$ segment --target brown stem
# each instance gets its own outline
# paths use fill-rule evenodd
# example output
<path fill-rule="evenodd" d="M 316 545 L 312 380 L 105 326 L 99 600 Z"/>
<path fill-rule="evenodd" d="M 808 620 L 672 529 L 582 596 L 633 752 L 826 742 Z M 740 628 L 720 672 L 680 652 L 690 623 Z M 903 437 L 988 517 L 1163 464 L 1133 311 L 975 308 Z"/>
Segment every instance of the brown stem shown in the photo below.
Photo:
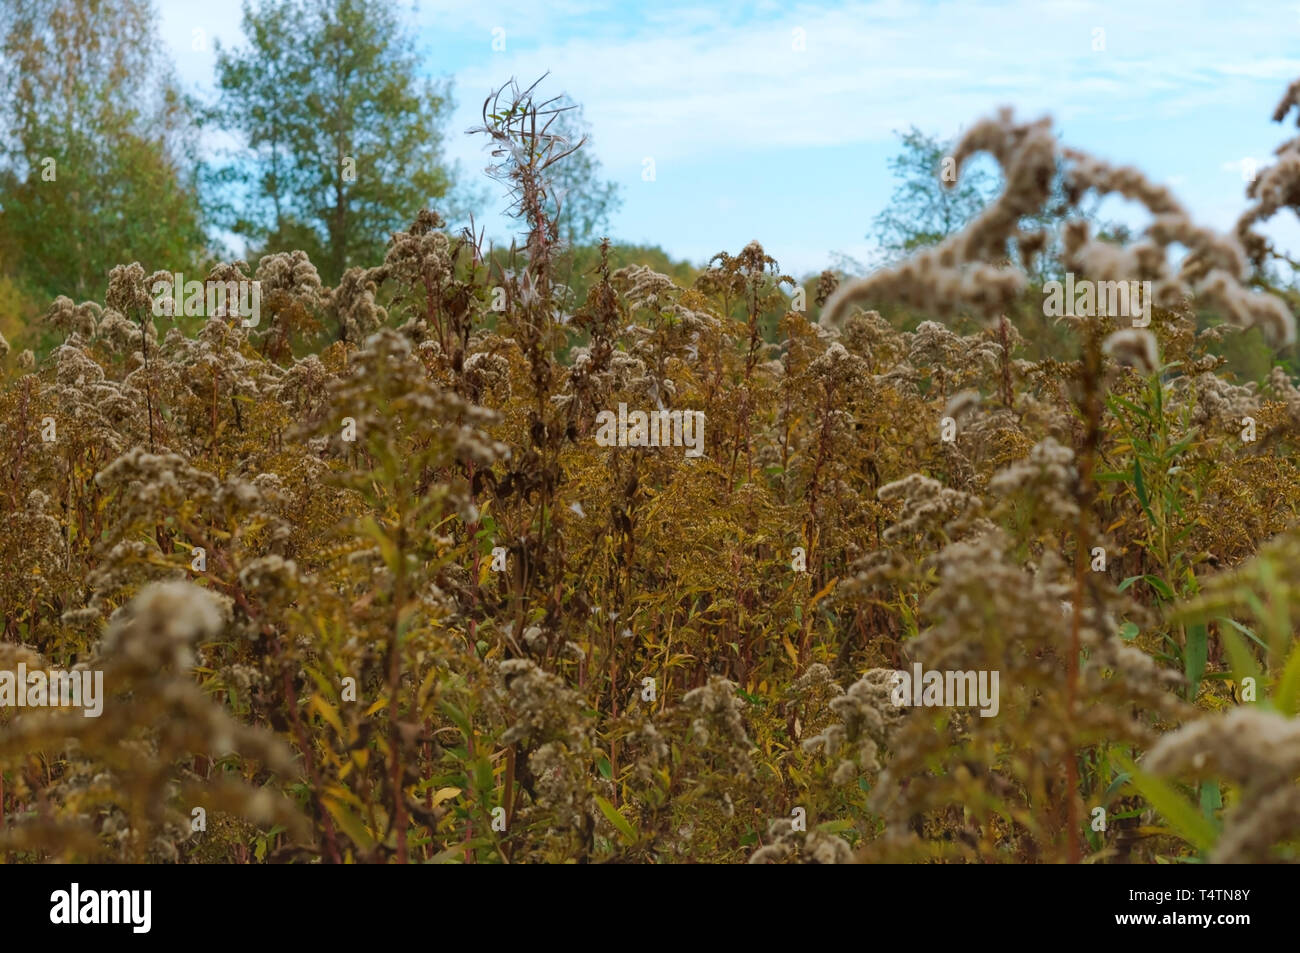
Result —
<path fill-rule="evenodd" d="M 394 807 L 394 822 L 397 838 L 397 859 L 400 864 L 408 864 L 407 833 L 408 821 L 404 795 L 402 763 L 402 742 L 398 717 L 398 696 L 400 688 L 401 670 L 400 631 L 402 609 L 405 601 L 405 561 L 404 530 L 400 530 L 397 550 L 403 561 L 397 577 L 394 597 L 393 616 L 389 647 L 388 669 L 389 715 L 391 762 L 390 768 L 393 787 Z"/>
<path fill-rule="evenodd" d="M 150 442 L 150 452 L 155 453 L 155 442 L 151 393 L 151 381 L 149 370 L 147 347 L 146 319 L 141 315 L 142 345 L 142 356 L 144 364 L 146 391 L 146 401 L 148 418 Z"/>
<path fill-rule="evenodd" d="M 276 645 L 281 667 L 282 682 L 294 735 L 303 753 L 304 763 L 312 786 L 311 795 L 314 809 L 321 821 L 323 831 L 327 858 L 332 862 L 339 865 L 342 861 L 331 816 L 321 801 L 320 794 L 324 787 L 316 768 L 311 746 L 299 718 L 296 696 L 283 654 L 277 638 Z"/>
<path fill-rule="evenodd" d="M 999 338 L 1001 346 L 1000 368 L 1001 372 L 1001 395 L 1003 404 L 1010 410 L 1013 405 L 1010 348 L 1008 331 L 1009 323 L 1004 314 L 999 320 Z"/>
<path fill-rule="evenodd" d="M 1066 729 L 1069 740 L 1069 753 L 1066 765 L 1066 786 L 1069 863 L 1078 863 L 1081 858 L 1079 822 L 1080 816 L 1077 793 L 1078 775 L 1073 739 L 1076 700 L 1078 691 L 1078 668 L 1081 645 L 1081 629 L 1087 570 L 1091 545 L 1090 516 L 1095 493 L 1093 478 L 1096 452 L 1100 439 L 1101 408 L 1100 379 L 1101 354 L 1096 330 L 1090 328 L 1086 339 L 1081 379 L 1082 393 L 1082 409 L 1085 422 L 1084 440 L 1079 458 L 1076 492 L 1078 515 L 1076 534 L 1074 612 L 1072 616 L 1066 687 Z"/>

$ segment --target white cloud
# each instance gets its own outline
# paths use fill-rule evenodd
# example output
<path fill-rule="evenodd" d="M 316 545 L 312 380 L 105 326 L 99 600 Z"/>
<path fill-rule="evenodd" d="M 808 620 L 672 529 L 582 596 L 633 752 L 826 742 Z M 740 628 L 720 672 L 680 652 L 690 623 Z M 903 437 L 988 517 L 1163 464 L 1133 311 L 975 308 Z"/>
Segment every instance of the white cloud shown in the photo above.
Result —
<path fill-rule="evenodd" d="M 1211 110 L 1251 109 L 1262 127 L 1286 82 L 1300 74 L 1300 61 L 1294 55 L 1300 8 L 1287 13 L 1251 0 L 1226 6 L 1207 0 L 1153 0 L 1145 3 L 1017 0 L 978 8 L 953 0 L 918 5 L 895 0 L 837 5 L 720 2 L 685 6 L 568 0 L 540 4 L 527 0 L 418 0 L 398 8 L 420 34 L 421 47 L 440 51 L 429 68 L 453 72 L 459 105 L 448 128 L 447 154 L 475 171 L 488 162 L 481 141 L 461 134 L 478 122 L 482 97 L 514 76 L 527 83 L 550 70 L 544 93 L 567 92 L 583 105 L 606 176 L 638 187 L 644 156 L 655 158 L 661 188 L 684 189 L 681 170 L 726 160 L 758 169 L 777 151 L 816 147 L 851 147 L 892 142 L 894 131 L 913 125 L 947 137 L 1009 102 L 1026 119 L 1046 114 L 1102 132 L 1103 151 L 1125 150 L 1144 168 L 1172 147 L 1143 139 L 1142 122 L 1189 130 L 1187 142 L 1197 138 L 1202 117 Z M 190 49 L 193 29 L 231 45 L 240 43 L 240 0 L 162 0 L 160 29 L 187 86 L 211 89 L 214 54 Z M 793 270 L 822 268 L 839 235 L 860 236 L 866 225 L 846 224 L 843 209 L 827 209 L 816 239 L 808 238 L 770 249 Z M 714 208 L 730 232 L 749 200 L 723 183 L 694 208 Z M 1203 156 L 1200 166 L 1166 179 L 1171 184 L 1211 190 L 1219 159 Z M 674 252 L 695 255 L 689 235 L 652 236 L 675 242 Z M 506 51 L 491 52 L 491 30 L 506 30 Z M 887 191 L 882 182 L 845 182 L 845 189 Z M 1092 51 L 1092 30 L 1106 30 L 1106 51 Z M 1211 212 L 1208 223 L 1230 227 L 1234 214 Z M 705 257 L 715 251 L 716 226 L 698 249 Z M 803 29 L 807 49 L 792 50 L 791 33 Z M 1243 158 L 1223 162 L 1222 170 L 1241 174 Z M 1235 148 L 1261 152 L 1270 147 L 1253 140 Z M 775 235 L 789 232 L 785 218 L 770 222 Z M 1261 107 L 1260 85 L 1277 86 Z"/>
<path fill-rule="evenodd" d="M 1256 79 L 1271 79 L 1288 82 L 1300 75 L 1300 59 L 1292 58 L 1270 58 L 1230 64 L 1218 65 L 1212 68 L 1217 72 L 1229 76 L 1238 76 Z"/>
<path fill-rule="evenodd" d="M 1258 78 L 1300 75 L 1300 61 L 1263 51 L 1261 59 L 1198 70 L 1184 64 L 1213 61 L 1226 49 L 1258 48 L 1258 24 L 1247 11 L 1206 23 L 1183 3 L 1127 4 L 1056 3 L 1047 6 L 1022 0 L 973 12 L 966 4 L 849 4 L 837 9 L 800 7 L 790 12 L 768 4 L 756 19 L 734 23 L 732 9 L 708 6 L 651 12 L 630 36 L 592 36 L 572 31 L 477 62 L 457 75 L 458 91 L 470 103 L 512 75 L 533 78 L 551 69 L 550 85 L 579 99 L 597 131 L 597 150 L 608 165 L 632 164 L 651 151 L 666 163 L 679 156 L 878 141 L 890 138 L 901 114 L 922 127 L 949 133 L 1011 100 L 1029 113 L 1137 119 L 1146 114 L 1187 115 L 1206 102 L 1222 102 Z M 1107 52 L 1095 53 L 1090 47 L 1094 23 L 1107 29 Z M 789 32 L 797 26 L 806 31 L 807 51 L 792 51 Z"/>
<path fill-rule="evenodd" d="M 1283 55 L 1285 37 L 1260 50 L 1256 13 L 1248 6 L 1208 23 L 1183 1 L 1135 5 L 1021 0 L 976 11 L 954 0 L 920 6 L 895 1 L 828 8 L 767 2 L 754 7 L 657 4 L 636 11 L 595 0 L 565 0 L 541 5 L 523 0 L 466 4 L 459 0 L 418 0 L 399 9 L 408 22 L 435 38 L 480 36 L 483 51 L 454 75 L 458 101 L 449 147 L 453 157 L 480 164 L 479 145 L 458 134 L 477 122 L 483 96 L 513 76 L 528 82 L 550 70 L 545 89 L 573 95 L 596 130 L 596 151 L 609 167 L 635 168 L 646 154 L 668 164 L 676 158 L 779 148 L 888 141 L 901 120 L 948 135 L 1010 100 L 1027 113 L 1122 118 L 1186 115 L 1209 103 L 1229 102 L 1245 82 L 1300 76 L 1300 59 Z M 215 61 L 210 40 L 239 44 L 240 0 L 162 0 L 160 30 L 176 59 L 178 73 L 190 88 L 211 89 Z M 1259 49 L 1260 57 L 1203 68 L 1185 65 L 1220 60 L 1224 50 Z M 1091 30 L 1098 24 L 1107 29 L 1107 52 L 1091 51 Z M 507 51 L 491 53 L 491 30 L 506 29 Z M 805 52 L 791 49 L 791 31 L 798 26 L 808 39 Z M 206 52 L 190 49 L 195 28 L 208 37 Z"/>

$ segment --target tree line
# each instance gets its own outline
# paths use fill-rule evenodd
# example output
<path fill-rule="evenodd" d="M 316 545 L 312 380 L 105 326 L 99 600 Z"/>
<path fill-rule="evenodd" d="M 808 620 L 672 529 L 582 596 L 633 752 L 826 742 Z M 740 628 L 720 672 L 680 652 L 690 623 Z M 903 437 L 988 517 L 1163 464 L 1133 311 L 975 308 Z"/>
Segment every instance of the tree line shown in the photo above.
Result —
<path fill-rule="evenodd" d="M 182 89 L 157 29 L 158 17 L 151 0 L 6 0 L 0 19 L 0 324 L 39 309 L 61 293 L 77 300 L 102 296 L 109 269 L 123 261 L 139 260 L 149 268 L 195 271 L 232 256 L 232 242 L 250 262 L 275 251 L 305 250 L 327 284 L 334 285 L 349 267 L 381 261 L 388 240 L 424 207 L 437 208 L 449 219 L 465 219 L 486 199 L 444 154 L 453 101 L 451 80 L 433 78 L 411 31 L 391 5 L 380 0 L 253 0 L 243 5 L 241 42 L 228 47 L 215 40 L 214 94 L 205 100 Z M 564 199 L 558 218 L 566 244 L 591 245 L 619 203 L 616 185 L 603 179 L 590 149 L 579 149 L 553 171 Z M 579 142 L 590 132 L 579 105 L 566 100 L 567 109 L 552 131 Z M 195 30 L 196 48 L 208 41 Z"/>

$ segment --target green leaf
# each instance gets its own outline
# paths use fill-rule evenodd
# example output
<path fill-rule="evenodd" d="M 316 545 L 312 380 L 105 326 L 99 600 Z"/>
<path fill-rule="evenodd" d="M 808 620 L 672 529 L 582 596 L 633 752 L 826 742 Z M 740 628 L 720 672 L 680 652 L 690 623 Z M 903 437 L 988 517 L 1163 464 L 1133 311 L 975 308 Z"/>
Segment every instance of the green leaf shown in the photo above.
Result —
<path fill-rule="evenodd" d="M 1201 851 L 1205 851 L 1212 847 L 1217 837 L 1217 832 L 1211 822 L 1171 784 L 1162 778 L 1140 771 L 1128 758 L 1117 754 L 1114 759 L 1126 771 L 1130 773 L 1132 784 L 1180 837 Z"/>
<path fill-rule="evenodd" d="M 1161 596 L 1167 600 L 1172 601 L 1174 596 L 1173 590 L 1164 580 L 1157 576 L 1150 574 L 1146 574 L 1141 578 L 1146 582 Z"/>
<path fill-rule="evenodd" d="M 593 797 L 602 812 L 623 838 L 628 845 L 635 844 L 638 838 L 636 831 L 629 821 L 608 801 L 598 795 Z"/>
<path fill-rule="evenodd" d="M 1207 628 L 1202 622 L 1187 627 L 1187 644 L 1184 654 L 1185 674 L 1189 684 L 1189 700 L 1195 700 L 1201 679 L 1205 670 L 1207 659 Z"/>
<path fill-rule="evenodd" d="M 458 708 L 454 704 L 444 699 L 439 701 L 439 707 L 452 721 L 454 725 L 458 728 L 467 739 L 472 738 L 472 731 L 468 717 Z"/>
<path fill-rule="evenodd" d="M 1254 634 L 1243 626 L 1225 617 L 1220 617 L 1218 621 L 1227 624 L 1220 627 L 1220 636 L 1236 679 L 1239 683 L 1244 677 L 1254 677 L 1258 680 L 1259 671 L 1256 660 L 1248 645 L 1237 632 L 1241 631 L 1254 638 Z"/>
<path fill-rule="evenodd" d="M 476 790 L 480 793 L 490 792 L 494 787 L 494 774 L 491 762 L 487 757 L 482 756 L 475 759 L 472 765 Z"/>
<path fill-rule="evenodd" d="M 1139 406 L 1128 400 L 1117 395 L 1112 395 L 1111 400 L 1115 403 L 1120 405 L 1131 411 L 1137 416 L 1145 420 L 1150 420 L 1150 413 L 1146 408 Z"/>
<path fill-rule="evenodd" d="M 1130 780 L 1131 776 L 1128 772 L 1120 772 L 1112 781 L 1103 795 L 1101 803 L 1106 804 L 1110 803 L 1124 784 Z M 1113 815 L 1113 818 L 1118 818 L 1120 815 Z"/>
<path fill-rule="evenodd" d="M 1171 459 L 1181 453 L 1188 448 L 1197 435 L 1199 428 L 1193 426 L 1182 439 L 1169 448 L 1167 456 Z"/>
<path fill-rule="evenodd" d="M 1281 713 L 1290 716 L 1300 714 L 1300 646 L 1300 642 L 1296 642 L 1289 654 L 1280 679 L 1274 691 L 1274 704 Z"/>
<path fill-rule="evenodd" d="M 609 759 L 602 756 L 597 763 L 598 770 L 601 776 L 606 779 L 610 779 L 612 776 L 612 768 Z"/>
<path fill-rule="evenodd" d="M 1156 527 L 1156 520 L 1150 508 L 1141 466 L 1139 459 L 1135 455 L 1133 467 L 1134 484 L 1137 497 L 1152 526 Z"/>
<path fill-rule="evenodd" d="M 1200 804 L 1203 815 L 1212 823 L 1216 822 L 1215 812 L 1222 808 L 1222 795 L 1218 781 L 1203 781 L 1200 786 Z"/>

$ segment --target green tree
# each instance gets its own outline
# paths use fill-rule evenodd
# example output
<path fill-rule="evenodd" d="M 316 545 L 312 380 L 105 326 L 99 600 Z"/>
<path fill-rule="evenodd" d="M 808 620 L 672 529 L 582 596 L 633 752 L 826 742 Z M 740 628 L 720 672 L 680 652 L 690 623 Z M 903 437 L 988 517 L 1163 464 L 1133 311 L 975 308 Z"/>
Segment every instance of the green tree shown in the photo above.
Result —
<path fill-rule="evenodd" d="M 899 134 L 902 150 L 888 162 L 890 170 L 899 181 L 886 208 L 873 219 L 873 232 L 867 237 L 876 239 L 887 261 L 894 261 L 920 248 L 934 245 L 961 229 L 979 213 L 995 193 L 997 183 L 995 177 L 977 166 L 967 166 L 954 186 L 948 189 L 943 181 L 945 157 L 953 155 L 954 143 L 938 139 L 912 127 L 908 132 Z"/>
<path fill-rule="evenodd" d="M 97 297 L 104 291 L 108 270 L 122 261 L 138 260 L 148 267 L 183 268 L 191 265 L 204 248 L 193 151 L 193 106 L 177 89 L 154 27 L 157 17 L 149 0 L 8 0 L 0 6 L 3 53 L 0 64 L 4 134 L 0 139 L 0 231 L 6 259 L 18 263 L 20 283 L 45 296 Z"/>
<path fill-rule="evenodd" d="M 898 183 L 885 209 L 873 221 L 873 232 L 866 236 L 877 240 L 884 265 L 892 263 L 921 248 L 932 246 L 962 229 L 982 211 L 1001 187 L 1000 176 L 975 162 L 966 163 L 951 188 L 945 184 L 944 175 L 958 175 L 950 159 L 957 143 L 941 140 L 912 127 L 906 134 L 900 134 L 901 150 L 888 164 Z M 1031 278 L 1040 283 L 1064 272 L 1059 225 L 1068 212 L 1091 223 L 1100 237 L 1122 237 L 1117 225 L 1098 220 L 1096 199 L 1073 208 L 1066 200 L 1066 170 L 1059 165 L 1047 207 L 1019 223 L 1025 232 L 1044 231 L 1046 240 L 1031 270 Z M 859 264 L 842 256 L 835 268 L 845 274 L 863 270 Z"/>
<path fill-rule="evenodd" d="M 701 269 L 684 260 L 674 259 L 659 246 L 611 243 L 608 255 L 609 266 L 614 270 L 631 265 L 641 265 L 669 277 L 680 287 L 690 287 L 701 273 Z M 568 292 L 565 304 L 566 309 L 578 308 L 586 301 L 590 288 L 600 280 L 601 253 L 599 244 L 583 244 L 572 247 L 561 267 L 561 274 Z"/>
<path fill-rule="evenodd" d="M 452 107 L 449 83 L 420 78 L 418 55 L 391 4 L 376 0 L 262 0 L 243 6 L 244 49 L 218 49 L 217 73 L 220 96 L 212 117 L 221 128 L 242 136 L 247 149 L 211 176 L 219 191 L 234 189 L 217 207 L 227 227 L 265 251 L 303 249 L 309 253 L 327 283 L 336 282 L 348 266 L 381 260 L 389 235 L 405 226 L 421 207 L 435 207 L 449 192 L 452 176 L 442 157 L 443 128 Z"/>

